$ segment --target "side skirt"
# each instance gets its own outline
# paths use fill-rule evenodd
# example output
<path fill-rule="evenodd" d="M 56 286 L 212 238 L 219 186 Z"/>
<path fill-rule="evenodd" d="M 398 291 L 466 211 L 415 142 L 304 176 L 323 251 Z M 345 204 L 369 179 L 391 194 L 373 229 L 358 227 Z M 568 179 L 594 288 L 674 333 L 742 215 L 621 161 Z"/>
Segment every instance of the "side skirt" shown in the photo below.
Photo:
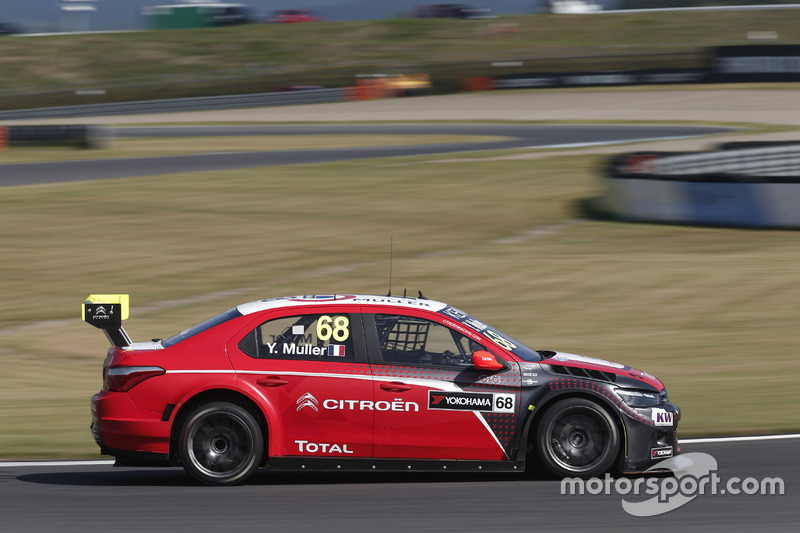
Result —
<path fill-rule="evenodd" d="M 307 471 L 324 472 L 347 471 L 404 472 L 410 471 L 427 472 L 440 472 L 444 471 L 463 472 L 513 472 L 522 473 L 525 469 L 525 463 L 521 461 L 492 461 L 393 459 L 350 458 L 330 457 L 316 457 L 305 456 L 301 457 L 275 457 L 268 460 L 265 469 L 273 471 Z"/>

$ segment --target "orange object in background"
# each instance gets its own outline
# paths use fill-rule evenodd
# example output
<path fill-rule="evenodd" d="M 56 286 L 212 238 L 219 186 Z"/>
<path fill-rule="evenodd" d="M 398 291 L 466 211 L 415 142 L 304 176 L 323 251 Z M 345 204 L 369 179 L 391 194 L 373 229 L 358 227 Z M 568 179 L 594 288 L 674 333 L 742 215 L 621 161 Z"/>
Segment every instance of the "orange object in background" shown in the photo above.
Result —
<path fill-rule="evenodd" d="M 431 82 L 428 74 L 404 74 L 384 77 L 384 85 L 390 94 L 394 96 L 403 96 L 412 94 L 421 93 L 431 88 Z"/>
<path fill-rule="evenodd" d="M 357 80 L 355 90 L 354 99 L 359 100 L 365 100 L 382 98 L 388 96 L 388 92 L 386 89 L 385 80 L 382 78 L 361 78 Z"/>
<path fill-rule="evenodd" d="M 385 98 L 395 96 L 405 96 L 423 93 L 431 89 L 431 82 L 428 74 L 371 74 L 367 75 L 358 75 L 355 85 L 348 94 L 348 100 L 363 100 Z"/>
<path fill-rule="evenodd" d="M 365 88 L 366 94 L 366 99 L 376 99 L 388 97 L 390 95 L 387 86 L 385 78 L 375 78 L 371 79 L 362 79 L 358 81 L 358 84 Z"/>
<path fill-rule="evenodd" d="M 486 91 L 494 89 L 494 80 L 490 77 L 469 77 L 461 79 L 461 86 L 463 91 Z"/>
<path fill-rule="evenodd" d="M 0 127 L 0 150 L 5 149 L 8 147 L 8 129 L 5 127 Z"/>
<path fill-rule="evenodd" d="M 350 100 L 355 100 L 355 101 L 368 99 L 369 93 L 369 87 L 365 85 L 360 84 L 348 88 L 347 99 Z"/>

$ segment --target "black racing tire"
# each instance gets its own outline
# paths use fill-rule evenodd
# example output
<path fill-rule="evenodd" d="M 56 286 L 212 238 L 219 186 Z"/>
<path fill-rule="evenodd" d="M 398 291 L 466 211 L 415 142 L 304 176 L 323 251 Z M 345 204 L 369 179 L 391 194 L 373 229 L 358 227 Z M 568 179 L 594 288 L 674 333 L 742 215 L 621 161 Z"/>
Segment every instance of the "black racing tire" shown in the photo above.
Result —
<path fill-rule="evenodd" d="M 183 467 L 189 475 L 201 483 L 209 485 L 233 485 L 245 483 L 253 476 L 260 466 L 264 452 L 264 440 L 262 430 L 255 417 L 248 411 L 238 405 L 226 402 L 214 402 L 199 406 L 189 413 L 181 426 L 178 440 L 179 456 Z"/>
<path fill-rule="evenodd" d="M 583 398 L 568 398 L 557 402 L 547 409 L 537 426 L 536 443 L 536 452 L 541 465 L 552 474 L 559 478 L 576 477 L 585 479 L 598 476 L 611 471 L 619 455 L 620 447 L 620 432 L 614 420 L 607 410 L 596 402 Z"/>

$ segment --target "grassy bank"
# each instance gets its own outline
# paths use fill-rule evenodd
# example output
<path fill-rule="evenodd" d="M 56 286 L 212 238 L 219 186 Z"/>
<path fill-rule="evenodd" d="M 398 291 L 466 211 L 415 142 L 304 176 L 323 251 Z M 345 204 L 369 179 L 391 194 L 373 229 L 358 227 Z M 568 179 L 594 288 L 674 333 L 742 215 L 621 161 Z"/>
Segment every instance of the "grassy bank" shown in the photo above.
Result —
<path fill-rule="evenodd" d="M 433 76 L 436 90 L 453 90 L 459 77 L 531 71 L 705 66 L 708 46 L 747 43 L 747 34 L 752 31 L 775 32 L 780 43 L 794 42 L 800 10 L 742 11 L 641 13 L 560 16 L 547 14 L 511 16 L 488 20 L 404 19 L 277 25 L 257 25 L 210 29 L 6 38 L 0 40 L 0 69 L 15 74 L 0 81 L 0 109 L 216 94 L 259 92 L 295 84 L 352 85 L 357 74 L 427 71 Z M 491 66 L 494 61 L 522 60 L 521 66 Z M 105 94 L 74 94 L 81 89 L 103 89 Z"/>

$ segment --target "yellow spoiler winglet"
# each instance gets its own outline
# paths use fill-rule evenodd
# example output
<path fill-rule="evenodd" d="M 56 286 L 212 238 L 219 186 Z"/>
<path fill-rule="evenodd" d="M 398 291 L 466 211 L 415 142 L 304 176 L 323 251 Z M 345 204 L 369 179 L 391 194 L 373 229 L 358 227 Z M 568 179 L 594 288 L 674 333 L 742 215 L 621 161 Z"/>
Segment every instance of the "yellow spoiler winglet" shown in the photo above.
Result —
<path fill-rule="evenodd" d="M 81 318 L 87 323 L 104 331 L 112 344 L 117 347 L 125 347 L 133 344 L 122 326 L 122 321 L 129 318 L 129 294 L 92 294 L 83 302 Z"/>

